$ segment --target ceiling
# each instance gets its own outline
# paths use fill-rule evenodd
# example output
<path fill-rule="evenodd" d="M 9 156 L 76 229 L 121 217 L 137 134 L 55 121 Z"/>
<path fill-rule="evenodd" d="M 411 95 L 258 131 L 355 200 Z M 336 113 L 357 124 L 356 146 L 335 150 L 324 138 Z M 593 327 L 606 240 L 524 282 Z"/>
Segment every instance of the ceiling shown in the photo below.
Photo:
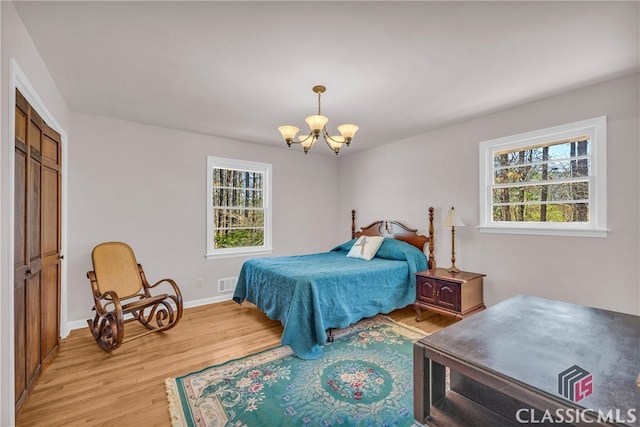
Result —
<path fill-rule="evenodd" d="M 305 116 L 317 113 L 317 98 L 311 89 L 316 83 L 328 87 L 322 98 L 322 113 L 330 118 L 327 128 L 333 134 L 341 123 L 357 123 L 361 129 L 344 153 L 367 149 L 423 133 L 439 127 L 637 71 L 639 67 L 639 4 L 635 2 L 420 2 L 380 1 L 332 2 L 208 1 L 98 2 L 19 1 L 14 4 L 70 110 L 268 145 L 286 146 L 276 127 L 287 123 L 306 131 Z M 330 149 L 312 150 L 332 155 Z"/>

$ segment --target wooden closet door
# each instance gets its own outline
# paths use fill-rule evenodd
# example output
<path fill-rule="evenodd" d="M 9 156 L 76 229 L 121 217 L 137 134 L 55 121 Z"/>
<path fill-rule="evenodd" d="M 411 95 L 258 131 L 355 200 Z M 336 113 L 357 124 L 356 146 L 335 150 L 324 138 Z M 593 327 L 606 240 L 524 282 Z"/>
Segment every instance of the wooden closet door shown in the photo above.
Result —
<path fill-rule="evenodd" d="M 15 121 L 15 168 L 14 233 L 14 320 L 15 338 L 14 343 L 16 412 L 18 412 L 19 404 L 26 398 L 27 382 L 26 354 L 27 350 L 26 312 L 27 304 L 26 299 L 28 283 L 28 273 L 29 265 L 27 251 L 27 225 L 29 221 L 27 217 L 27 211 L 28 163 L 29 151 L 27 143 L 28 113 L 28 106 L 25 100 L 17 92 L 16 96 Z"/>
<path fill-rule="evenodd" d="M 40 281 L 41 299 L 41 331 L 40 356 L 43 367 L 48 366 L 59 349 L 60 327 L 60 295 L 61 273 L 60 268 L 61 252 L 61 221 L 60 217 L 61 209 L 61 140 L 60 135 L 43 122 L 42 149 L 42 166 L 41 179 L 42 186 L 41 259 L 41 277 Z"/>
<path fill-rule="evenodd" d="M 21 409 L 42 370 L 51 362 L 59 347 L 60 275 L 60 162 L 61 156 L 59 135 L 49 127 L 31 107 L 18 91 L 16 97 L 15 171 L 14 290 L 15 332 L 15 380 L 16 414 Z"/>

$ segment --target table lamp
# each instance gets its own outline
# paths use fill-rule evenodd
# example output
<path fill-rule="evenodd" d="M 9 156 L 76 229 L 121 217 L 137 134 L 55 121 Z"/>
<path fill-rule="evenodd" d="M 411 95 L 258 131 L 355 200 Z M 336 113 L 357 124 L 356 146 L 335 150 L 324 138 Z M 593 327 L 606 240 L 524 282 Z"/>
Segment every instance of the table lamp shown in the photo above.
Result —
<path fill-rule="evenodd" d="M 451 238 L 452 242 L 451 255 L 451 266 L 447 271 L 451 273 L 457 273 L 461 271 L 455 266 L 455 227 L 465 226 L 458 216 L 456 211 L 452 206 L 444 221 L 443 225 L 447 227 L 451 227 Z"/>

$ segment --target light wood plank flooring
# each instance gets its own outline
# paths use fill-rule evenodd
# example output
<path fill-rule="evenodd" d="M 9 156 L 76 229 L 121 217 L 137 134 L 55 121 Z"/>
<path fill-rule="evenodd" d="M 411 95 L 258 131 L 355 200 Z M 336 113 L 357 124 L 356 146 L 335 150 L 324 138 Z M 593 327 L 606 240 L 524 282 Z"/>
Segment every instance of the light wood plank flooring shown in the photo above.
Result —
<path fill-rule="evenodd" d="M 48 426 L 132 426 L 141 427 L 170 426 L 164 381 L 168 377 L 179 376 L 279 345 L 282 328 L 279 322 L 270 320 L 253 305 L 246 303 L 241 305 L 231 301 L 186 309 L 180 323 L 173 329 L 164 333 L 156 333 L 124 344 L 112 353 L 106 353 L 97 346 L 87 328 L 75 330 L 62 342 L 59 355 L 41 376 L 31 396 L 16 420 L 17 427 Z M 416 322 L 412 306 L 389 314 L 393 319 L 432 333 L 455 322 L 454 319 L 423 311 L 422 322 Z M 137 324 L 129 323 L 128 327 L 138 328 Z"/>

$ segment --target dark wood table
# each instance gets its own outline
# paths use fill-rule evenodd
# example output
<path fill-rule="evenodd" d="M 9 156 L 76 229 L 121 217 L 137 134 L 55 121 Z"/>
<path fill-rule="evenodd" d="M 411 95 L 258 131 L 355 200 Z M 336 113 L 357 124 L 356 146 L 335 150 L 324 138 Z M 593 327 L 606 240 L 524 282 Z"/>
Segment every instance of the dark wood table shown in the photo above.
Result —
<path fill-rule="evenodd" d="M 512 298 L 424 338 L 414 344 L 414 416 L 417 421 L 433 426 L 494 426 L 528 424 L 551 425 L 617 425 L 640 426 L 640 389 L 637 383 L 640 372 L 640 317 L 552 300 L 520 295 Z M 445 366 L 449 368 L 450 378 L 448 382 Z"/>

